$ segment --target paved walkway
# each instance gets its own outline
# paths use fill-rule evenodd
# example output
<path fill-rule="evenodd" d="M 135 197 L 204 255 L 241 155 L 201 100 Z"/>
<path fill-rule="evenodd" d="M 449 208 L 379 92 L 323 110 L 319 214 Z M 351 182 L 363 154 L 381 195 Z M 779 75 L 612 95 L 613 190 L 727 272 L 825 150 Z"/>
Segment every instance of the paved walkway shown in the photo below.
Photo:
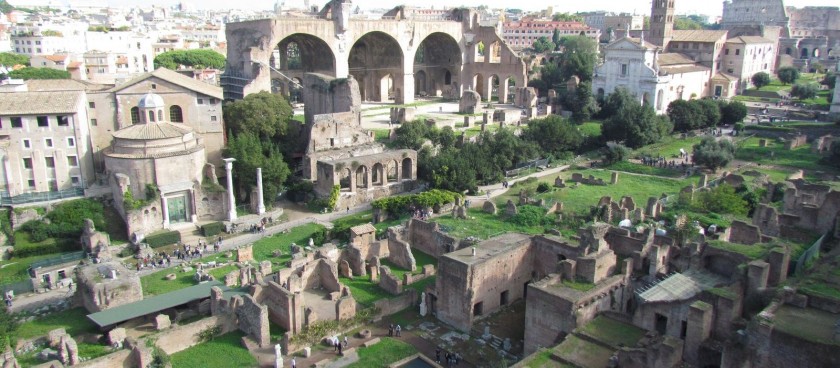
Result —
<path fill-rule="evenodd" d="M 508 189 L 503 187 L 502 183 L 490 184 L 492 185 L 479 186 L 479 190 L 486 194 L 483 195 L 468 196 L 467 199 L 470 200 L 470 207 L 481 207 L 488 199 L 497 197 L 503 195 Z M 509 185 L 522 181 L 532 177 L 539 178 L 559 173 L 564 171 L 571 167 L 571 165 L 564 165 L 533 173 L 525 176 L 509 180 Z"/>

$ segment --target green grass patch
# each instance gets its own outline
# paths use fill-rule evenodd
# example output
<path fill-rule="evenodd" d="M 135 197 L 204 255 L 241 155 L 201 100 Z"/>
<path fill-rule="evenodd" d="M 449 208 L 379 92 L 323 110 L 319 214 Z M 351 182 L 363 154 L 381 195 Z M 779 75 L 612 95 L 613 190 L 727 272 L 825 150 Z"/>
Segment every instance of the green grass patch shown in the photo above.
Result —
<path fill-rule="evenodd" d="M 68 334 L 74 336 L 80 334 L 97 332 L 96 326 L 86 317 L 88 313 L 84 308 L 75 308 L 64 311 L 55 313 L 27 322 L 22 323 L 16 333 L 19 338 L 27 339 L 45 335 L 52 330 L 60 328 L 64 328 Z"/>
<path fill-rule="evenodd" d="M 555 361 L 551 358 L 553 354 L 550 349 L 542 349 L 525 359 L 528 359 L 522 363 L 526 368 L 535 368 L 554 367 L 561 366 L 561 363 Z"/>
<path fill-rule="evenodd" d="M 10 284 L 28 280 L 30 279 L 28 272 L 29 267 L 33 262 L 56 256 L 54 255 L 43 255 L 41 256 L 35 256 L 23 258 L 14 258 L 4 261 L 0 261 L 0 285 Z"/>
<path fill-rule="evenodd" d="M 182 272 L 182 267 L 175 267 L 166 269 L 141 277 L 141 284 L 143 288 L 144 297 L 159 295 L 175 291 L 198 284 L 194 277 L 196 271 L 186 272 Z M 218 280 L 223 280 L 225 275 L 239 268 L 233 264 L 212 269 L 208 272 Z M 165 276 L 172 273 L 176 275 L 176 280 L 167 280 Z M 207 259 L 201 259 L 200 262 L 207 262 Z"/>
<path fill-rule="evenodd" d="M 604 316 L 599 316 L 582 327 L 582 332 L 599 340 L 610 344 L 614 346 L 620 346 L 620 345 L 632 347 L 644 336 L 645 330 L 639 328 Z"/>
<path fill-rule="evenodd" d="M 259 240 L 253 244 L 253 254 L 256 261 L 270 260 L 275 265 L 279 265 L 284 266 L 291 258 L 290 251 L 290 247 L 292 243 L 303 246 L 308 245 L 309 238 L 314 238 L 324 230 L 324 226 L 314 223 L 304 225 L 293 228 L 287 233 L 280 233 Z M 284 254 L 278 258 L 273 257 L 272 252 L 279 249 Z"/>
<path fill-rule="evenodd" d="M 768 138 L 766 147 L 759 147 L 759 138 L 753 137 L 738 143 L 738 148 L 735 154 L 736 159 L 754 162 L 764 165 L 784 166 L 796 169 L 817 170 L 831 172 L 835 172 L 834 168 L 820 164 L 821 156 L 811 152 L 809 144 L 792 150 L 785 149 L 784 144 Z"/>
<path fill-rule="evenodd" d="M 609 359 L 613 354 L 612 350 L 597 344 L 586 341 L 574 335 L 569 335 L 561 344 L 554 349 L 555 353 L 563 358 L 580 366 L 587 367 L 603 367 L 607 366 Z"/>
<path fill-rule="evenodd" d="M 834 340 L 834 327 L 837 321 L 837 315 L 812 308 L 798 308 L 787 306 L 783 306 L 776 311 L 774 322 L 775 327 L 779 330 L 804 339 L 808 341 L 832 345 L 840 345 L 838 341 Z"/>
<path fill-rule="evenodd" d="M 388 129 L 372 129 L 370 130 L 374 132 L 374 137 L 375 141 L 380 142 L 389 142 L 390 140 L 390 130 Z"/>
<path fill-rule="evenodd" d="M 286 333 L 287 331 L 277 324 L 273 322 L 269 321 L 269 325 L 270 341 L 277 341 L 281 340 Z"/>
<path fill-rule="evenodd" d="M 528 234 L 541 234 L 545 232 L 545 228 L 541 226 L 527 227 L 508 222 L 502 213 L 503 209 L 498 215 L 487 214 L 479 209 L 471 209 L 469 212 L 469 219 L 460 219 L 454 218 L 450 215 L 443 216 L 430 220 L 440 224 L 443 230 L 453 237 L 463 239 L 469 236 L 474 236 L 481 239 L 485 239 L 505 233 L 510 232 L 520 232 Z"/>
<path fill-rule="evenodd" d="M 570 280 L 563 280 L 562 285 L 578 291 L 585 292 L 590 290 L 595 287 L 595 284 L 577 280 L 574 281 Z"/>
<path fill-rule="evenodd" d="M 638 149 L 633 152 L 633 156 L 638 158 L 646 156 L 653 157 L 664 157 L 667 159 L 679 158 L 680 154 L 680 149 L 684 149 L 687 152 L 691 152 L 694 145 L 699 144 L 703 137 L 689 137 L 685 139 L 674 137 L 667 137 L 669 138 L 664 138 L 659 142 Z"/>
<path fill-rule="evenodd" d="M 383 337 L 380 342 L 369 347 L 362 347 L 357 350 L 360 359 L 346 368 L 359 368 L 382 367 L 386 367 L 393 363 L 411 356 L 417 353 L 417 349 L 412 345 L 396 339 L 388 337 Z"/>
<path fill-rule="evenodd" d="M 434 284 L 436 280 L 436 276 L 431 276 L 419 281 L 415 282 L 410 285 L 407 286 L 403 289 L 413 289 L 417 291 L 418 293 L 423 292 L 424 292 L 427 286 L 432 285 Z"/>
<path fill-rule="evenodd" d="M 667 168 L 650 166 L 626 161 L 619 161 L 604 168 L 611 170 L 632 173 L 646 175 L 669 177 L 675 178 L 676 177 L 681 177 L 684 175 L 684 171 L 678 166 L 675 168 Z"/>
<path fill-rule="evenodd" d="M 803 291 L 839 301 L 840 301 L 840 287 L 824 282 L 809 279 L 803 282 L 800 287 Z"/>
<path fill-rule="evenodd" d="M 359 303 L 366 307 L 372 306 L 374 302 L 381 299 L 392 298 L 393 296 L 381 288 L 377 284 L 370 282 L 370 275 L 366 276 L 359 276 L 352 279 L 341 277 L 339 281 L 350 289 L 354 299 Z"/>
<path fill-rule="evenodd" d="M 239 331 L 235 331 L 215 338 L 210 341 L 199 344 L 172 355 L 171 358 L 172 366 L 178 368 L 209 368 L 248 367 L 254 367 L 258 366 L 257 360 L 250 354 L 246 348 L 241 345 L 241 339 L 245 334 Z"/>
<path fill-rule="evenodd" d="M 78 354 L 80 358 L 88 360 L 91 359 L 95 359 L 108 354 L 114 350 L 112 348 L 104 345 L 98 344 L 91 344 L 83 342 L 80 342 L 77 344 L 78 348 Z"/>
<path fill-rule="evenodd" d="M 590 121 L 582 124 L 578 126 L 578 129 L 583 136 L 601 136 L 602 132 L 602 122 L 598 121 Z"/>
<path fill-rule="evenodd" d="M 760 259 L 766 255 L 768 251 L 765 247 L 760 244 L 748 245 L 732 243 L 716 240 L 711 240 L 706 243 L 715 248 L 733 252 L 744 255 L 753 260 Z"/>

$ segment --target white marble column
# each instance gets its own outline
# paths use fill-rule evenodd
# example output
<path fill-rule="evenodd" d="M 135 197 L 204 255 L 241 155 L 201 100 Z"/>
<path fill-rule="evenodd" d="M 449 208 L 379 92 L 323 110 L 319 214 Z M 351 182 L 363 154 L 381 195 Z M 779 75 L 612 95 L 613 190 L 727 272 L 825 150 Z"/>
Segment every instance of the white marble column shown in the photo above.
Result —
<path fill-rule="evenodd" d="M 163 229 L 168 229 L 170 225 L 170 221 L 168 207 L 168 201 L 166 197 L 162 195 L 161 194 L 162 203 L 163 225 Z"/>
<path fill-rule="evenodd" d="M 228 221 L 234 221 L 237 219 L 236 206 L 233 186 L 232 171 L 232 165 L 235 160 L 234 158 L 224 158 L 227 179 L 228 201 L 228 205 L 229 209 L 228 214 Z"/>
<path fill-rule="evenodd" d="M 258 206 L 257 211 L 259 215 L 265 214 L 265 209 L 263 189 L 262 176 L 262 172 L 261 168 L 256 168 L 257 178 L 257 184 Z"/>

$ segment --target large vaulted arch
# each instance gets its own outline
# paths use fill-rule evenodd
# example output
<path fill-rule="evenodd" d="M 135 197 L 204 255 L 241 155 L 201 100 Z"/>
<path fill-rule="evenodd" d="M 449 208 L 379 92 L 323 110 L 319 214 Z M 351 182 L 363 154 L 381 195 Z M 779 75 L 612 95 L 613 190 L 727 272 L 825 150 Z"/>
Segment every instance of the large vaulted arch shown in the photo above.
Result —
<path fill-rule="evenodd" d="M 294 82 L 290 82 L 290 79 L 302 80 L 304 73 L 313 72 L 335 76 L 336 64 L 335 56 L 327 43 L 319 37 L 302 33 L 296 33 L 286 37 L 279 42 L 272 53 L 269 62 L 273 69 L 271 73 L 273 92 L 289 96 L 299 86 Z"/>
<path fill-rule="evenodd" d="M 422 73 L 425 84 L 423 89 L 417 88 L 418 93 L 423 92 L 432 96 L 450 96 L 459 97 L 460 66 L 462 62 L 462 53 L 457 41 L 451 35 L 440 32 L 435 32 L 427 36 L 415 50 L 413 71 L 416 75 Z"/>
<path fill-rule="evenodd" d="M 399 102 L 403 100 L 402 95 L 404 93 L 403 80 L 395 76 L 403 76 L 403 52 L 398 42 L 391 36 L 383 32 L 376 31 L 365 34 L 355 42 L 350 51 L 348 60 L 349 72 L 359 83 L 362 100 L 367 101 L 387 102 L 393 100 Z M 387 83 L 390 79 L 394 83 Z M 413 89 L 407 93 L 413 93 Z"/>

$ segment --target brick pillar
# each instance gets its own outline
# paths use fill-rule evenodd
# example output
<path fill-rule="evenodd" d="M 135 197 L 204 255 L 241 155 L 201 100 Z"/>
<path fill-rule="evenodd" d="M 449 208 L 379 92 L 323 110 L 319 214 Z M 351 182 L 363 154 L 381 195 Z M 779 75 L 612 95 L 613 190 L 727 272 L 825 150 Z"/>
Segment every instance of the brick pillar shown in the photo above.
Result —
<path fill-rule="evenodd" d="M 688 314 L 687 327 L 684 348 L 684 357 L 687 362 L 694 364 L 698 363 L 698 354 L 701 343 L 710 337 L 713 319 L 713 307 L 707 303 L 700 301 L 696 301 L 690 305 Z"/>
<path fill-rule="evenodd" d="M 771 286 L 776 286 L 786 281 L 790 259 L 790 252 L 789 248 L 781 249 L 778 248 L 771 251 L 768 258 L 768 262 L 770 266 L 769 272 L 768 285 Z"/>
<path fill-rule="evenodd" d="M 749 262 L 748 269 L 748 284 L 747 295 L 753 295 L 761 289 L 767 288 L 767 286 L 770 268 L 769 264 L 760 260 Z"/>

